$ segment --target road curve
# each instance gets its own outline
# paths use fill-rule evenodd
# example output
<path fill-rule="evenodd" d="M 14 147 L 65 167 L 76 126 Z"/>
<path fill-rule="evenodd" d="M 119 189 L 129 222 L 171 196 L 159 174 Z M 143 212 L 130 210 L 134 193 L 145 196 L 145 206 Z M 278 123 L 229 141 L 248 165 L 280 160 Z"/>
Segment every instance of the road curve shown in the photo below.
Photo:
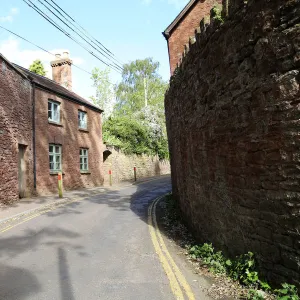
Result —
<path fill-rule="evenodd" d="M 167 277 L 156 254 L 148 231 L 147 216 L 148 207 L 155 198 L 170 191 L 171 187 L 169 176 L 153 181 L 131 186 L 115 191 L 111 191 L 97 195 L 93 195 L 33 218 L 0 234 L 0 300 L 21 300 L 25 299 L 38 300 L 48 299 L 75 300 L 112 299 L 165 300 L 174 299 Z"/>

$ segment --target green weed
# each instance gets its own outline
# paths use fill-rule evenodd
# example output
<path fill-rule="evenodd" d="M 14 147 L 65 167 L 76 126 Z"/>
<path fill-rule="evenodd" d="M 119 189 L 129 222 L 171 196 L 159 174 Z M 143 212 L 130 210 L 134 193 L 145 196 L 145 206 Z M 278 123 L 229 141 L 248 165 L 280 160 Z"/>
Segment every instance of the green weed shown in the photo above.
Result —
<path fill-rule="evenodd" d="M 274 291 L 276 293 L 277 297 L 276 299 L 279 300 L 299 300 L 298 292 L 296 287 L 293 285 L 289 285 L 291 284 L 284 283 L 283 285 L 282 283 L 282 288 Z"/>

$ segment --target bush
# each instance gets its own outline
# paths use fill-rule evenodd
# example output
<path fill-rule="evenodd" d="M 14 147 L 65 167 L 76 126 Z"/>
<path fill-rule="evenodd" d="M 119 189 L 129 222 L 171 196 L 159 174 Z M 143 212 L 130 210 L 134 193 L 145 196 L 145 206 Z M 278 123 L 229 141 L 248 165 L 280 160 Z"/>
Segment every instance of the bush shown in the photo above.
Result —
<path fill-rule="evenodd" d="M 227 261 L 227 263 L 226 263 L 229 276 L 233 279 L 245 285 L 253 285 L 257 284 L 259 280 L 258 278 L 258 274 L 255 270 L 255 262 L 254 255 L 251 251 L 246 254 L 240 255 L 236 260 L 232 261 Z"/>
<path fill-rule="evenodd" d="M 291 284 L 284 283 L 283 285 L 282 283 L 282 288 L 280 289 L 275 290 L 275 292 L 277 295 L 277 300 L 299 300 L 298 292 L 296 287 L 293 285 L 289 285 Z"/>

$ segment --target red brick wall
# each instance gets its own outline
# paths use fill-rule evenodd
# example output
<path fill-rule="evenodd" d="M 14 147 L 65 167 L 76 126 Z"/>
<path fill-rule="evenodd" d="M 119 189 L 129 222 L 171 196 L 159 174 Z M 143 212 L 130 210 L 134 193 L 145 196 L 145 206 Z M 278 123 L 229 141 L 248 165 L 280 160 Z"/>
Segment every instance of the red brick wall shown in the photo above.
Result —
<path fill-rule="evenodd" d="M 102 135 L 101 114 L 76 103 L 60 98 L 54 95 L 38 89 L 36 91 L 36 141 L 37 163 L 37 190 L 38 194 L 45 194 L 51 192 L 57 192 L 57 175 L 50 175 L 49 164 L 49 144 L 62 144 L 62 156 L 63 180 L 64 189 L 69 190 L 84 187 L 98 186 L 103 184 L 103 152 Z M 48 123 L 48 98 L 61 103 L 60 108 L 61 126 Z M 80 148 L 89 148 L 89 170 L 90 174 L 80 174 L 79 153 Z M 88 131 L 83 131 L 78 129 L 78 110 L 87 111 L 88 125 Z"/>
<path fill-rule="evenodd" d="M 29 81 L 21 76 L 18 72 L 0 57 L 0 203 L 6 203 L 15 201 L 19 199 L 18 182 L 18 144 L 28 145 L 25 152 L 26 172 L 26 194 L 29 196 L 33 191 L 33 165 L 32 142 L 32 116 L 31 93 L 31 86 Z"/>
<path fill-rule="evenodd" d="M 180 71 L 172 81 L 165 99 L 166 119 L 170 150 L 173 193 L 178 200 L 187 223 L 191 225 L 201 242 L 212 242 L 217 250 L 222 250 L 233 257 L 251 251 L 255 253 L 259 265 L 264 271 L 265 279 L 278 284 L 286 282 L 300 286 L 300 152 L 300 120 L 300 33 L 299 20 L 294 16 L 300 16 L 300 1 L 277 0 L 279 1 L 248 1 L 246 6 L 233 14 L 219 27 L 216 21 L 208 27 L 206 31 L 196 36 L 196 41 L 191 47 L 180 67 Z"/>
<path fill-rule="evenodd" d="M 180 58 L 183 53 L 184 49 L 184 45 L 189 42 L 189 37 L 195 35 L 196 28 L 200 26 L 201 19 L 205 17 L 210 15 L 210 11 L 213 6 L 217 4 L 221 4 L 223 0 L 207 0 L 205 1 L 200 1 L 196 4 L 171 33 L 168 41 L 170 65 L 171 75 L 172 75 Z"/>

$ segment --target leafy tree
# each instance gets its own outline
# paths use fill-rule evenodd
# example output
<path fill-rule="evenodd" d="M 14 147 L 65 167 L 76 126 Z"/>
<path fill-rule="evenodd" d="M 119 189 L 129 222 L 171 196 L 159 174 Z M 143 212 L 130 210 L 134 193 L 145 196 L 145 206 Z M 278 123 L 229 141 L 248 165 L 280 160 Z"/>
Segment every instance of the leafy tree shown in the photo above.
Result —
<path fill-rule="evenodd" d="M 113 145 L 120 147 L 121 150 L 128 154 L 151 154 L 149 134 L 146 127 L 136 120 L 132 118 L 124 116 L 119 116 L 110 118 L 104 123 L 103 128 L 104 135 L 103 136 L 105 143 L 109 144 L 113 143 Z"/>
<path fill-rule="evenodd" d="M 117 104 L 115 108 L 115 112 L 122 115 L 122 114 L 127 115 L 128 113 L 132 113 L 139 110 L 144 107 L 151 106 L 156 106 L 160 109 L 163 109 L 164 95 L 167 87 L 167 83 L 163 81 L 161 77 L 158 73 L 159 63 L 152 60 L 152 58 L 147 58 L 143 60 L 137 60 L 123 66 L 122 81 L 116 88 Z"/>
<path fill-rule="evenodd" d="M 99 106 L 100 108 L 104 110 L 103 116 L 104 120 L 109 117 L 112 112 L 113 108 L 114 96 L 114 92 L 112 83 L 109 82 L 109 77 L 110 71 L 109 69 L 101 70 L 95 67 L 92 71 L 92 75 L 91 79 L 94 81 L 93 85 L 96 89 L 96 93 L 95 96 L 92 96 L 91 99 L 95 105 Z"/>
<path fill-rule="evenodd" d="M 42 76 L 45 76 L 46 74 L 46 70 L 45 72 L 44 66 L 41 61 L 41 60 L 38 59 L 34 61 L 33 62 L 30 66 L 29 69 L 30 71 Z"/>
<path fill-rule="evenodd" d="M 103 129 L 103 138 L 105 143 L 112 145 L 117 146 L 127 154 L 139 154 L 158 155 L 162 160 L 169 157 L 165 122 L 164 111 L 164 94 L 167 87 L 167 83 L 163 81 L 158 72 L 159 63 L 154 61 L 150 58 L 142 60 L 137 60 L 123 66 L 122 81 L 116 87 L 116 103 L 112 115 L 104 122 Z M 101 90 L 106 88 L 101 82 Z"/>

